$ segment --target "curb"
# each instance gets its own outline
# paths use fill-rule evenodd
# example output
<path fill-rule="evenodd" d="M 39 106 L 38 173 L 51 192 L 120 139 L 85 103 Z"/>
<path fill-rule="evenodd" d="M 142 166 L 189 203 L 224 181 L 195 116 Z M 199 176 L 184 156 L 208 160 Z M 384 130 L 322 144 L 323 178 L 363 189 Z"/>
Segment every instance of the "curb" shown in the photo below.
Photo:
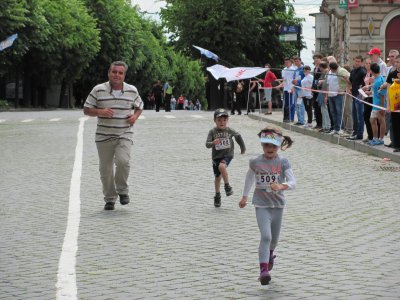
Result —
<path fill-rule="evenodd" d="M 249 114 L 248 117 L 255 120 L 266 121 L 266 122 L 274 124 L 287 130 L 299 133 L 313 137 L 334 144 L 340 145 L 353 150 L 381 158 L 387 158 L 392 161 L 400 164 L 400 155 L 389 152 L 384 151 L 379 148 L 380 146 L 376 147 L 372 147 L 360 142 L 348 140 L 342 137 L 334 136 L 325 134 L 312 130 L 305 129 L 300 127 L 279 121 L 269 119 L 268 117 L 253 115 Z"/>

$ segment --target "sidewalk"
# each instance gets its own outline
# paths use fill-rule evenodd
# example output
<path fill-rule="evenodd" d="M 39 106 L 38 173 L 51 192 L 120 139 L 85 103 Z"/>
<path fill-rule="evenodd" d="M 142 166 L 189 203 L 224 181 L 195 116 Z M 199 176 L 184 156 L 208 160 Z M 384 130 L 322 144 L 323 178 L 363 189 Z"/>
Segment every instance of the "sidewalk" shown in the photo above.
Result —
<path fill-rule="evenodd" d="M 306 129 L 302 126 L 297 126 L 292 123 L 283 123 L 283 113 L 281 109 L 273 111 L 272 115 L 265 115 L 263 111 L 261 114 L 257 111 L 248 115 L 249 117 L 253 119 L 266 121 L 281 127 L 287 130 L 297 132 L 320 139 L 331 143 L 338 144 L 351 149 L 364 153 L 375 156 L 385 159 L 389 159 L 395 162 L 400 163 L 400 152 L 393 152 L 393 148 L 387 147 L 383 145 L 377 146 L 371 146 L 359 140 L 355 141 L 347 140 L 348 134 L 343 135 L 339 137 L 338 135 L 330 135 L 322 133 L 312 129 Z M 385 136 L 385 145 L 390 143 L 389 137 Z M 363 137 L 366 138 L 366 130 Z M 313 121 L 313 126 L 315 126 L 315 121 Z"/>

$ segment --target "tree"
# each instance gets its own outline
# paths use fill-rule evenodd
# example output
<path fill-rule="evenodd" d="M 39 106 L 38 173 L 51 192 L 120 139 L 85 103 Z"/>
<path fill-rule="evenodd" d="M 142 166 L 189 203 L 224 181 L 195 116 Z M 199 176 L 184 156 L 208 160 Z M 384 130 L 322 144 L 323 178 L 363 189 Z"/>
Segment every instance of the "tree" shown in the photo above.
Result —
<path fill-rule="evenodd" d="M 188 58 L 181 54 L 177 54 L 173 48 L 168 45 L 159 25 L 153 21 L 147 20 L 137 12 L 136 8 L 132 7 L 125 0 L 115 0 L 111 2 L 106 0 L 86 0 L 86 4 L 91 15 L 97 19 L 97 26 L 100 32 L 101 46 L 95 59 L 96 63 L 89 66 L 75 86 L 76 96 L 84 100 L 94 85 L 107 80 L 107 73 L 110 63 L 117 60 L 124 60 L 128 65 L 128 70 L 126 81 L 135 85 L 143 97 L 151 88 L 155 80 L 165 81 L 170 78 L 176 83 L 177 89 L 189 94 L 196 94 L 200 97 L 204 97 L 202 93 L 203 78 L 199 63 Z M 193 84 L 194 79 L 198 81 L 198 87 Z"/>
<path fill-rule="evenodd" d="M 169 31 L 171 38 L 171 42 L 178 49 L 193 55 L 198 55 L 191 46 L 197 45 L 212 51 L 228 63 L 235 65 L 262 65 L 266 62 L 282 61 L 284 56 L 293 52 L 293 47 L 285 43 L 279 42 L 279 26 L 299 24 L 301 19 L 295 18 L 293 6 L 286 0 L 206 0 L 202 1 L 192 0 L 167 0 L 167 7 L 161 10 L 161 16 L 163 24 Z"/>
<path fill-rule="evenodd" d="M 61 0 L 57 1 L 47 0 L 25 0 L 20 2 L 21 6 L 20 11 L 24 14 L 18 19 L 22 20 L 15 27 L 19 36 L 15 48 L 8 61 L 15 65 L 15 82 L 19 81 L 18 74 L 22 74 L 24 79 L 24 106 L 38 106 L 38 98 L 43 99 L 42 106 L 47 106 L 46 99 L 46 88 L 55 83 L 70 84 L 83 70 L 98 51 L 99 42 L 94 19 L 89 16 L 83 3 L 79 0 Z M 7 11 L 8 19 L 14 19 L 12 11 Z M 18 99 L 15 104 L 18 105 Z"/>

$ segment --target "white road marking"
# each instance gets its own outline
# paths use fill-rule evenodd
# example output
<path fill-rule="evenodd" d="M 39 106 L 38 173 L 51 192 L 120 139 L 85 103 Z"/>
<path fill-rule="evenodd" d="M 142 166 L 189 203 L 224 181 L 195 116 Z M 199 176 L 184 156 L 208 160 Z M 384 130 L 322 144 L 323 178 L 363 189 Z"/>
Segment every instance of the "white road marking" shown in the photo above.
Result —
<path fill-rule="evenodd" d="M 166 115 L 163 117 L 171 119 L 173 118 L 177 118 L 175 116 L 171 115 Z"/>
<path fill-rule="evenodd" d="M 61 118 L 54 118 L 49 120 L 51 122 L 56 122 L 61 120 Z"/>
<path fill-rule="evenodd" d="M 141 115 L 140 114 L 139 119 L 146 119 L 146 117 Z"/>
<path fill-rule="evenodd" d="M 80 217 L 80 189 L 82 168 L 83 146 L 83 134 L 85 121 L 89 119 L 89 117 L 81 117 L 80 120 L 77 136 L 77 142 L 75 150 L 75 159 L 71 178 L 69 199 L 68 218 L 66 230 L 58 267 L 56 290 L 56 300 L 73 299 L 77 299 L 76 269 L 76 255 L 78 247 L 78 241 Z"/>
<path fill-rule="evenodd" d="M 35 119 L 26 119 L 24 120 L 20 121 L 24 123 L 25 123 L 33 121 Z"/>
<path fill-rule="evenodd" d="M 199 115 L 190 115 L 194 118 L 205 118 L 203 116 Z"/>

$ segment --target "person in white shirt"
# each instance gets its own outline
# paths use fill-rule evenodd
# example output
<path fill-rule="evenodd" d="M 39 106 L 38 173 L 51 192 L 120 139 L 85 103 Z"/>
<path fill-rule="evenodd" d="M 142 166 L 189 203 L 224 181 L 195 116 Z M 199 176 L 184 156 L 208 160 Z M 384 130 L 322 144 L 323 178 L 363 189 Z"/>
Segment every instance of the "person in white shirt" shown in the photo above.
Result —
<path fill-rule="evenodd" d="M 399 54 L 399 51 L 394 49 L 389 51 L 388 59 L 387 74 L 389 74 L 394 70 L 397 68 L 395 66 L 396 62 L 396 58 Z"/>
<path fill-rule="evenodd" d="M 278 87 L 283 87 L 284 95 L 283 119 L 283 122 L 294 122 L 295 106 L 293 95 L 291 91 L 293 87 L 293 83 L 292 83 L 294 71 L 297 69 L 292 63 L 291 58 L 285 58 L 284 61 L 285 67 L 282 71 L 282 83 Z"/>
<path fill-rule="evenodd" d="M 306 65 L 303 70 L 305 76 L 304 77 L 301 82 L 301 86 L 302 88 L 301 93 L 307 114 L 307 119 L 308 117 L 307 123 L 303 126 L 306 128 L 312 128 L 313 108 L 313 97 L 311 89 L 313 84 L 314 77 L 310 74 L 311 70 L 310 66 Z"/>
<path fill-rule="evenodd" d="M 343 127 L 344 129 L 343 120 L 343 107 L 344 103 L 343 98 L 346 91 L 349 80 L 349 72 L 345 69 L 341 67 L 335 62 L 331 62 L 329 65 L 330 70 L 328 74 L 327 79 L 329 94 L 327 94 L 329 107 L 332 116 L 333 124 L 333 129 L 329 134 L 343 134 Z"/>
<path fill-rule="evenodd" d="M 376 63 L 379 65 L 380 71 L 380 75 L 386 80 L 388 74 L 388 70 L 385 62 L 381 59 L 380 55 L 382 54 L 380 49 L 375 47 L 376 48 L 372 48 L 368 53 L 370 56 L 372 63 Z"/>

